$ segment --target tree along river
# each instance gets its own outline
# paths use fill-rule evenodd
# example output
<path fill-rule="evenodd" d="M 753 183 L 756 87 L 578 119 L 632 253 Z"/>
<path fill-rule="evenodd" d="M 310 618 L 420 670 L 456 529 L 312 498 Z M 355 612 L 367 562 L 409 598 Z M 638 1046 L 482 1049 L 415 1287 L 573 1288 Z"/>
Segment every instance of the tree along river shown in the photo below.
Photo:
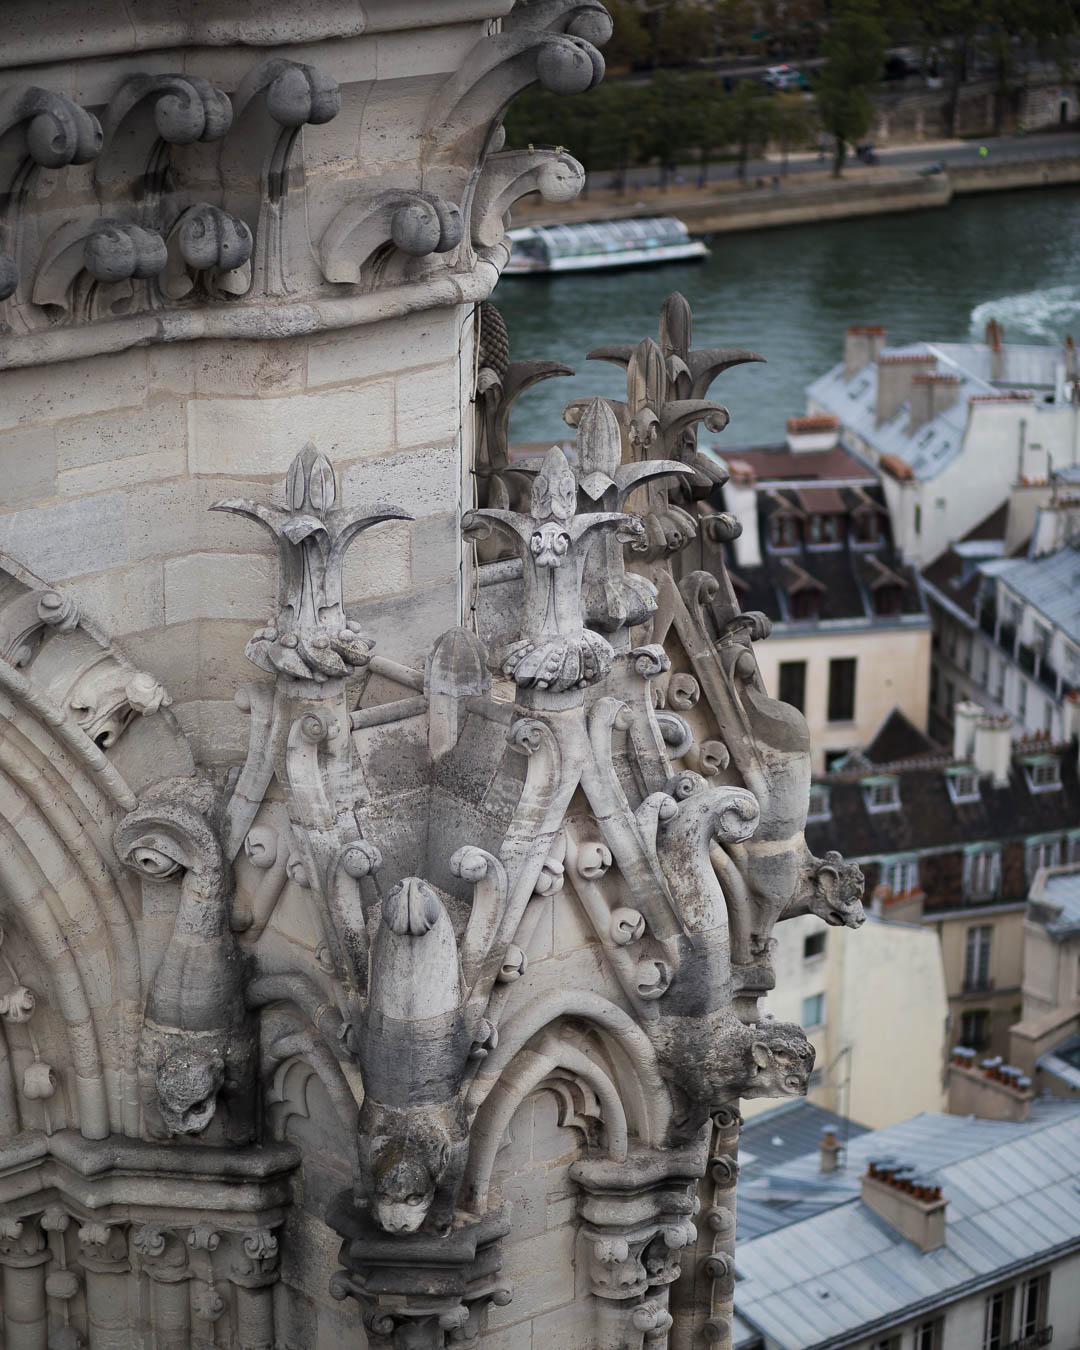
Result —
<path fill-rule="evenodd" d="M 516 407 L 510 431 L 515 442 L 553 440 L 569 435 L 560 415 L 564 403 L 579 395 L 623 396 L 624 382 L 616 366 L 584 359 L 595 346 L 656 336 L 660 303 L 670 291 L 681 290 L 693 304 L 696 346 L 746 347 L 765 357 L 768 364 L 739 366 L 718 379 L 712 393 L 731 410 L 731 424 L 721 440 L 728 447 L 782 441 L 787 417 L 805 411 L 805 386 L 841 358 L 844 328 L 851 323 L 883 324 L 891 346 L 917 340 L 981 340 L 992 315 L 1004 325 L 1006 342 L 1055 343 L 1071 331 L 1080 342 L 1080 187 L 966 197 L 946 208 L 714 237 L 707 262 L 552 277 L 504 278 L 492 296 L 508 323 L 512 358 L 556 358 L 576 368 L 576 377 L 549 380 L 523 396 Z"/>

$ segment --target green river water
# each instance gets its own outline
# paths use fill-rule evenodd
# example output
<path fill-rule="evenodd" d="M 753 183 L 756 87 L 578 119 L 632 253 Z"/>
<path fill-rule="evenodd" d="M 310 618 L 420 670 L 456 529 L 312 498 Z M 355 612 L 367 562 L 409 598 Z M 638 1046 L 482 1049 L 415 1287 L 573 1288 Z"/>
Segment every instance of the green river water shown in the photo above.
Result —
<path fill-rule="evenodd" d="M 513 358 L 559 358 L 577 369 L 575 378 L 548 381 L 520 398 L 511 428 L 514 441 L 556 439 L 567 433 L 560 412 L 569 398 L 589 394 L 617 397 L 624 391 L 620 371 L 604 362 L 585 362 L 585 352 L 600 344 L 655 336 L 660 302 L 671 290 L 681 290 L 691 301 L 695 317 L 695 346 L 747 347 L 765 356 L 768 364 L 737 367 L 718 380 L 713 394 L 728 406 L 733 419 L 722 440 L 727 447 L 782 441 L 786 417 L 804 411 L 805 386 L 841 357 L 844 327 L 853 322 L 886 325 L 891 345 L 919 339 L 956 341 L 981 336 L 991 315 L 1004 324 L 1006 341 L 1054 343 L 1071 331 L 1080 342 L 1080 187 L 966 197 L 947 208 L 715 237 L 706 263 L 546 278 L 505 278 L 493 296 L 508 322 Z"/>

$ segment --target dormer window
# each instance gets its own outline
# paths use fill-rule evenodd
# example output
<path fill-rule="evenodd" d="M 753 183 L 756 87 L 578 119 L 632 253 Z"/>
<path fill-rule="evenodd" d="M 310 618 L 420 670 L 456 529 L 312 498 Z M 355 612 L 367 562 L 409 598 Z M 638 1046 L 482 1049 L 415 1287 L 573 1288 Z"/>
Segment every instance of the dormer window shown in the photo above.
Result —
<path fill-rule="evenodd" d="M 833 514 L 814 514 L 809 517 L 809 544 L 814 545 L 825 546 L 837 544 L 841 542 L 840 516 Z"/>
<path fill-rule="evenodd" d="M 903 599 L 903 590 L 900 586 L 892 585 L 883 585 L 873 592 L 872 601 L 875 615 L 881 617 L 895 616 L 901 612 Z"/>
<path fill-rule="evenodd" d="M 776 514 L 769 519 L 769 536 L 772 547 L 780 549 L 797 548 L 800 542 L 799 538 L 798 521 L 794 515 L 784 514 Z"/>
<path fill-rule="evenodd" d="M 1033 793 L 1053 791 L 1061 789 L 1061 767 L 1059 758 L 1053 754 L 1028 757 L 1023 762 L 1024 770 L 1029 790 Z"/>
<path fill-rule="evenodd" d="M 809 803 L 807 815 L 807 823 L 830 820 L 831 816 L 830 788 L 823 784 L 811 784 Z"/>
<path fill-rule="evenodd" d="M 966 766 L 946 769 L 946 784 L 951 800 L 956 805 L 979 802 L 981 798 L 978 772 L 972 768 Z"/>
<path fill-rule="evenodd" d="M 963 889 L 966 897 L 974 900 L 995 898 L 1000 894 L 1001 882 L 1001 849 L 999 845 L 975 845 L 965 850 L 963 862 Z"/>
<path fill-rule="evenodd" d="M 899 780 L 891 776 L 877 776 L 863 780 L 864 803 L 868 812 L 877 813 L 899 809 L 901 804 L 900 797 Z"/>

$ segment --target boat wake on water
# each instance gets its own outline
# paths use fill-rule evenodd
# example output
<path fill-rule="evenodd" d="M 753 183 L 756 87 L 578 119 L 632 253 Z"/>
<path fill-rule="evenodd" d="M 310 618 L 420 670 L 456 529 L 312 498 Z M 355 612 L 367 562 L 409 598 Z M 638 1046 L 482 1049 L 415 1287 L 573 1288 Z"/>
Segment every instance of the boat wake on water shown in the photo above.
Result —
<path fill-rule="evenodd" d="M 1060 341 L 1069 332 L 1080 334 L 1080 285 L 1062 285 L 1004 296 L 978 304 L 971 312 L 970 327 L 972 337 L 981 341 L 987 323 L 994 318 L 1003 326 L 1007 340 L 1015 340 L 1019 337 L 1055 342 Z"/>

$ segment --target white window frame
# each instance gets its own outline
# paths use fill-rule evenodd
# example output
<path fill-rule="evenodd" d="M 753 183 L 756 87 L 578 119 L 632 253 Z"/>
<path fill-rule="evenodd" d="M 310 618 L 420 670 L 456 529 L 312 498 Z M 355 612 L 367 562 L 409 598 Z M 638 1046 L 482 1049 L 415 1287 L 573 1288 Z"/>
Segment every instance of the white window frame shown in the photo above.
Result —
<path fill-rule="evenodd" d="M 981 799 L 981 795 L 978 771 L 972 767 L 965 767 L 946 770 L 946 785 L 953 804 L 978 803 Z"/>
<path fill-rule="evenodd" d="M 1060 866 L 1064 849 L 1065 839 L 1064 834 L 1053 834 L 1029 839 L 1025 845 L 1025 870 L 1029 883 L 1041 868 Z"/>
<path fill-rule="evenodd" d="M 994 928 L 992 924 L 978 924 L 969 926 L 966 930 L 964 940 L 964 957 L 963 980 L 965 989 L 973 991 L 978 990 L 989 991 L 992 987 L 992 960 Z"/>
<path fill-rule="evenodd" d="M 807 823 L 822 821 L 828 821 L 831 817 L 831 791 L 828 785 L 812 783 L 810 789 L 809 805 L 806 819 Z"/>
<path fill-rule="evenodd" d="M 863 781 L 864 802 L 867 812 L 876 813 L 900 809 L 901 804 L 899 779 L 894 777 L 882 776 Z M 889 797 L 884 800 L 876 800 L 877 791 L 885 789 L 889 790 Z"/>
<path fill-rule="evenodd" d="M 993 899 L 1000 895 L 1002 854 L 1000 845 L 990 845 L 971 848 L 965 851 L 963 862 L 963 888 L 965 897 L 973 899 Z M 979 878 L 981 873 L 988 873 L 984 880 Z"/>
<path fill-rule="evenodd" d="M 1041 755 L 1026 759 L 1023 763 L 1025 779 L 1029 790 L 1034 794 L 1062 790 L 1060 759 L 1055 755 Z M 1037 771 L 1049 771 L 1049 777 L 1044 781 L 1036 775 Z"/>
<path fill-rule="evenodd" d="M 899 895 L 916 893 L 920 890 L 919 869 L 919 858 L 909 855 L 898 855 L 890 858 L 883 858 L 881 862 L 881 880 L 894 895 Z"/>

